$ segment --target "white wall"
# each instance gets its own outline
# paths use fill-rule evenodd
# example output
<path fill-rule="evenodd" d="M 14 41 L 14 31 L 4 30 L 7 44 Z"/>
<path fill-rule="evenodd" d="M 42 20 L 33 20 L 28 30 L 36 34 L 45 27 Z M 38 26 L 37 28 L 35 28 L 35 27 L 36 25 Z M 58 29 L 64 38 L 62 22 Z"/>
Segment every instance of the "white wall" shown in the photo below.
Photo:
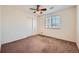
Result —
<path fill-rule="evenodd" d="M 77 43 L 79 49 L 79 6 L 77 6 Z"/>
<path fill-rule="evenodd" d="M 32 16 L 34 15 L 26 14 L 28 13 L 24 11 L 14 7 L 15 6 L 3 6 L 3 16 L 2 14 L 3 18 L 3 21 L 2 19 L 3 25 L 2 23 L 3 27 L 2 25 L 3 29 L 2 34 L 3 32 L 2 37 L 3 35 L 2 39 L 3 38 L 1 43 L 3 44 L 6 43 L 11 42 L 16 40 L 21 39 L 36 33 L 35 30 L 36 32 L 36 18 Z M 35 23 L 32 23 L 33 22 Z M 32 26 L 32 24 L 33 24 L 33 25 Z"/>
<path fill-rule="evenodd" d="M 1 38 L 2 40 L 1 35 L 1 5 L 0 8 L 0 51 L 1 49 Z"/>
<path fill-rule="evenodd" d="M 44 16 L 40 16 L 40 18 L 38 15 L 38 33 L 49 36 L 61 39 L 69 41 L 75 42 L 76 38 L 76 8 L 74 7 L 66 9 L 53 13 L 46 15 L 48 16 L 55 15 L 59 15 L 61 18 L 61 24 L 60 29 L 47 29 L 44 27 L 44 23 L 45 17 Z M 39 28 L 40 28 L 40 29 L 39 30 Z"/>

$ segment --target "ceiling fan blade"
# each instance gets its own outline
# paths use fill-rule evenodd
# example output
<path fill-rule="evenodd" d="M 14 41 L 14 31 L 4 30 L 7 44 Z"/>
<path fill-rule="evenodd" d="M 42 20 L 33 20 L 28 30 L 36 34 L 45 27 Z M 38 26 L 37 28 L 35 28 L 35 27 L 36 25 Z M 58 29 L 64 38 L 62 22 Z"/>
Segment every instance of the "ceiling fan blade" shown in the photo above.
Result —
<path fill-rule="evenodd" d="M 38 4 L 36 10 L 39 11 L 40 4 L 39 6 Z"/>
<path fill-rule="evenodd" d="M 45 11 L 48 9 L 45 8 L 40 10 Z"/>
<path fill-rule="evenodd" d="M 35 10 L 37 9 L 31 8 L 29 9 L 34 10 Z"/>

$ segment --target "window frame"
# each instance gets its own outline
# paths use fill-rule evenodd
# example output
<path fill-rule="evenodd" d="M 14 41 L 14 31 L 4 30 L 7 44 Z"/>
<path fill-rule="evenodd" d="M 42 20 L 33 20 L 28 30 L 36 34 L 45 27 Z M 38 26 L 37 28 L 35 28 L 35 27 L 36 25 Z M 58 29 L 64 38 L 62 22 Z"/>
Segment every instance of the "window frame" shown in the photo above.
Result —
<path fill-rule="evenodd" d="M 45 27 L 46 29 L 60 29 L 60 25 L 61 25 L 61 17 L 59 15 L 53 15 L 53 16 L 45 17 Z M 57 26 L 52 25 L 53 24 L 52 21 L 53 20 L 52 17 L 55 17 L 58 16 L 59 17 L 59 20 L 58 20 L 59 22 L 58 22 L 59 24 L 57 24 Z M 51 20 L 51 25 L 49 25 L 49 23 L 48 23 Z M 56 25 L 57 21 L 55 21 L 56 22 L 55 24 Z M 48 26 L 47 23 L 48 23 Z M 51 19 L 50 18 L 51 18 Z M 50 19 L 50 20 L 49 19 Z M 48 21 L 48 22 L 47 21 Z M 47 26 L 47 27 L 46 27 Z M 49 27 L 50 26 L 50 27 Z"/>

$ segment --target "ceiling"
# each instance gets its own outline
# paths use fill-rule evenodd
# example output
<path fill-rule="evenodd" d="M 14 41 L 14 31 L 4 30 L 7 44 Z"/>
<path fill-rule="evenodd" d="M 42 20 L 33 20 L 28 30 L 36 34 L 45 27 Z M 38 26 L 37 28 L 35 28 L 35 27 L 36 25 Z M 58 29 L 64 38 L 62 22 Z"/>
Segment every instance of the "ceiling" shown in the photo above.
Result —
<path fill-rule="evenodd" d="M 42 5 L 43 8 L 47 8 L 47 11 L 44 11 L 43 14 L 47 14 L 55 12 L 61 10 L 72 7 L 76 6 L 74 5 Z M 33 10 L 30 10 L 30 8 L 36 8 L 36 5 L 17 5 L 19 6 L 15 6 L 15 7 L 25 11 L 26 13 L 33 14 Z"/>

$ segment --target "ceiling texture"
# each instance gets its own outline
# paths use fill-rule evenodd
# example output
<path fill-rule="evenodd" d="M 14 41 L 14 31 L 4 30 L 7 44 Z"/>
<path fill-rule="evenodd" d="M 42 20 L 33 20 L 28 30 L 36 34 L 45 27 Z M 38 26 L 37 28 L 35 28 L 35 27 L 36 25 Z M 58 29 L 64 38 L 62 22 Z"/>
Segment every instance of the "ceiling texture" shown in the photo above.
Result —
<path fill-rule="evenodd" d="M 42 15 L 51 13 L 59 11 L 67 8 L 74 7 L 76 5 L 42 5 L 41 4 L 42 8 L 47 8 L 47 10 L 42 12 L 44 13 Z M 30 8 L 36 8 L 36 5 L 15 5 L 14 7 L 18 8 L 24 11 L 29 14 L 34 14 L 32 9 L 31 11 Z"/>

